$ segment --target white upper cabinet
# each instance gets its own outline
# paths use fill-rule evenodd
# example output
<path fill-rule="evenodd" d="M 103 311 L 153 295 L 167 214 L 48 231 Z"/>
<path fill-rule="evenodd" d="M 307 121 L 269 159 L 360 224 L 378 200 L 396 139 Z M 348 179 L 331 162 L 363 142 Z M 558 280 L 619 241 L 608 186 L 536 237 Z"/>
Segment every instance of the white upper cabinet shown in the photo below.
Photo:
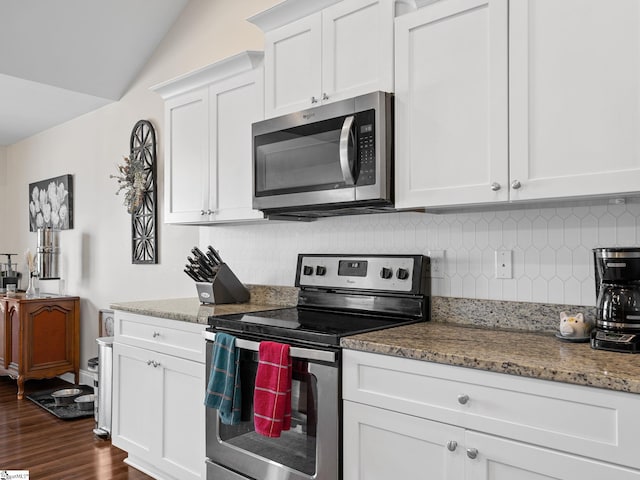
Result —
<path fill-rule="evenodd" d="M 354 0 L 315 2 L 288 0 L 279 8 L 263 12 L 249 19 L 265 32 L 265 117 L 272 117 L 378 90 L 393 91 L 393 25 L 395 0 Z M 299 6 L 305 4 L 306 11 Z"/>
<path fill-rule="evenodd" d="M 261 212 L 252 209 L 252 141 L 251 124 L 264 118 L 262 52 L 244 52 L 152 88 L 165 99 L 165 170 L 164 193 L 164 221 L 168 223 L 203 224 L 260 220 L 264 218 Z"/>
<path fill-rule="evenodd" d="M 526 0 L 510 2 L 510 142 L 511 180 L 520 182 L 521 188 L 510 191 L 513 200 L 636 192 L 640 190 L 640 62 L 640 3 L 636 0 Z"/>
<path fill-rule="evenodd" d="M 640 1 L 621 0 L 614 3 L 603 0 L 514 0 L 441 0 L 396 20 L 396 206 L 400 208 L 449 206 L 614 195 L 640 191 L 640 31 Z"/>
<path fill-rule="evenodd" d="M 396 206 L 400 208 L 500 201 L 508 198 L 507 180 L 508 176 L 507 31 L 507 0 L 445 0 L 396 19 L 396 169 Z"/>

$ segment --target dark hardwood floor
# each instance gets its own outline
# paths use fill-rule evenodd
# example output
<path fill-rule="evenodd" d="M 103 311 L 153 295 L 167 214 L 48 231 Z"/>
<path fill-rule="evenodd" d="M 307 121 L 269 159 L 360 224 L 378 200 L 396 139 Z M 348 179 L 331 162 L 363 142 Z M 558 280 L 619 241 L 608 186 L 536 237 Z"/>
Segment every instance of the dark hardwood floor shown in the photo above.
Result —
<path fill-rule="evenodd" d="M 125 452 L 111 445 L 110 441 L 96 438 L 92 432 L 94 425 L 93 417 L 75 420 L 62 421 L 27 399 L 18 400 L 16 396 L 17 390 L 16 382 L 7 377 L 0 377 L 0 470 L 28 470 L 30 480 L 150 480 L 150 477 L 135 469 L 126 465 L 123 461 L 127 456 Z M 30 380 L 25 383 L 25 394 L 32 392 L 54 388 L 60 385 L 68 385 L 58 379 Z"/>

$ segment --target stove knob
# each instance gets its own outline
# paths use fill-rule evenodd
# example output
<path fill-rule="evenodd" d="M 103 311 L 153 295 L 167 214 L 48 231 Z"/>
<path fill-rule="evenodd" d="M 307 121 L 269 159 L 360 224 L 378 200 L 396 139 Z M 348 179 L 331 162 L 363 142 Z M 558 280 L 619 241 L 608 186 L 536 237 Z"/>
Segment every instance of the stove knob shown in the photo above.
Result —
<path fill-rule="evenodd" d="M 397 271 L 397 278 L 401 280 L 405 280 L 409 278 L 409 271 L 403 268 L 399 268 Z"/>
<path fill-rule="evenodd" d="M 392 278 L 393 274 L 393 273 L 392 269 L 385 267 L 383 267 L 380 272 L 380 277 L 384 279 L 388 279 Z"/>
<path fill-rule="evenodd" d="M 316 275 L 320 276 L 324 276 L 326 273 L 326 267 L 324 266 L 316 266 Z"/>
<path fill-rule="evenodd" d="M 313 270 L 314 271 L 312 266 L 304 266 L 303 269 L 303 274 L 308 276 L 313 274 Z"/>

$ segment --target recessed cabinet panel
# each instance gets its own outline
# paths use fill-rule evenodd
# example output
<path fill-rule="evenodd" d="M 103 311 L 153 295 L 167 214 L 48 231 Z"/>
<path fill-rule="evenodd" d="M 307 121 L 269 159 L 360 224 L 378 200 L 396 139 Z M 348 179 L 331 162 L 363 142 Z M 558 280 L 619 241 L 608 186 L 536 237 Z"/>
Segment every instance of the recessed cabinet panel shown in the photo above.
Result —
<path fill-rule="evenodd" d="M 263 218 L 262 213 L 252 208 L 252 197 L 253 193 L 252 182 L 252 139 L 251 124 L 263 117 L 262 94 L 263 83 L 254 74 L 246 76 L 245 82 L 236 81 L 234 87 L 221 89 L 211 95 L 215 97 L 217 116 L 212 122 L 215 139 L 217 161 L 217 176 L 224 181 L 218 182 L 217 215 L 216 220 L 221 221 L 240 218 Z"/>
<path fill-rule="evenodd" d="M 441 2 L 396 19 L 396 206 L 400 208 L 500 201 L 508 198 L 507 177 L 508 172 L 507 141 L 507 10 L 505 0 L 470 1 Z M 498 184 L 499 188 L 492 188 L 492 184 Z"/>
<path fill-rule="evenodd" d="M 344 466 L 343 470 L 344 480 L 379 480 L 420 478 L 420 474 L 429 473 L 425 477 L 431 480 L 464 479 L 462 449 L 448 450 L 446 446 L 450 441 L 462 446 L 464 435 L 463 429 L 444 424 L 348 401 L 344 401 Z"/>
<path fill-rule="evenodd" d="M 166 177 L 169 183 L 166 192 L 165 200 L 168 204 L 167 221 L 175 221 L 199 214 L 206 204 L 206 197 L 208 193 L 208 139 L 207 129 L 208 119 L 208 94 L 205 88 L 195 93 L 187 94 L 169 102 L 167 106 L 167 131 L 170 136 L 169 140 L 168 163 L 169 167 Z"/>
<path fill-rule="evenodd" d="M 323 13 L 323 74 L 322 91 L 333 101 L 352 97 L 366 92 L 378 90 L 393 92 L 393 33 L 392 24 L 394 3 L 389 1 L 369 0 L 361 0 L 349 2 L 341 2 L 326 9 Z"/>
<path fill-rule="evenodd" d="M 563 197 L 636 191 L 640 189 L 640 5 L 636 0 L 618 0 L 615 4 L 602 0 L 528 1 L 510 3 L 510 85 L 512 178 L 519 180 L 523 187 L 511 193 L 514 200 L 543 197 Z"/>
<path fill-rule="evenodd" d="M 265 56 L 272 60 L 265 63 L 266 110 L 269 116 L 276 116 L 306 108 L 312 106 L 312 97 L 319 99 L 320 85 L 321 53 L 321 15 L 318 13 L 284 26 L 265 35 Z"/>

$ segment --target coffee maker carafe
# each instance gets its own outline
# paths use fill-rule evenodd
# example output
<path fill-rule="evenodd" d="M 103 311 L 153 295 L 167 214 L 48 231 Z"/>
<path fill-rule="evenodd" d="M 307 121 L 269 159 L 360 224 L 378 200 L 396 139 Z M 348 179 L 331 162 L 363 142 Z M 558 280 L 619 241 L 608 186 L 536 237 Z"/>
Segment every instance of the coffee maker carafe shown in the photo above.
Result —
<path fill-rule="evenodd" d="M 596 292 L 596 323 L 595 328 L 591 335 L 591 348 L 623 352 L 636 353 L 640 352 L 640 248 L 631 247 L 629 248 L 615 247 L 613 248 L 597 248 L 593 250 L 594 257 Z"/>

